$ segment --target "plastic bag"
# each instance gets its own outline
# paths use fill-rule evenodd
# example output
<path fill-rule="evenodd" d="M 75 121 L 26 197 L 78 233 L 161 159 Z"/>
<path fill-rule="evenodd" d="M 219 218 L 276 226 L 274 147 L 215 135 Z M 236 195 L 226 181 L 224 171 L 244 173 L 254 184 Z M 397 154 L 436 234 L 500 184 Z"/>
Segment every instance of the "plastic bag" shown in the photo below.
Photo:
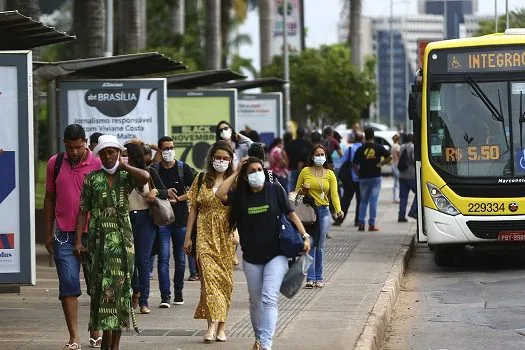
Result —
<path fill-rule="evenodd" d="M 301 288 L 305 279 L 308 269 L 313 262 L 313 258 L 308 254 L 302 254 L 289 269 L 285 275 L 282 282 L 280 289 L 281 293 L 288 298 L 292 298 Z"/>

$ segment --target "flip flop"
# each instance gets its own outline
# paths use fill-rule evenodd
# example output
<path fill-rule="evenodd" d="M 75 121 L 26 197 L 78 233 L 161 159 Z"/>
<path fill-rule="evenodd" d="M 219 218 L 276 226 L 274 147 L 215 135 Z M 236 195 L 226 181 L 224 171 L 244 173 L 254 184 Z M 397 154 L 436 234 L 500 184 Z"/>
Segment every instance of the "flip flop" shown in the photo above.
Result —
<path fill-rule="evenodd" d="M 98 337 L 97 339 L 91 338 L 89 338 L 90 347 L 95 348 L 99 348 L 101 347 L 102 337 Z"/>
<path fill-rule="evenodd" d="M 80 345 L 76 343 L 73 343 L 69 344 L 69 343 L 64 346 L 63 350 L 81 350 L 81 345 Z"/>

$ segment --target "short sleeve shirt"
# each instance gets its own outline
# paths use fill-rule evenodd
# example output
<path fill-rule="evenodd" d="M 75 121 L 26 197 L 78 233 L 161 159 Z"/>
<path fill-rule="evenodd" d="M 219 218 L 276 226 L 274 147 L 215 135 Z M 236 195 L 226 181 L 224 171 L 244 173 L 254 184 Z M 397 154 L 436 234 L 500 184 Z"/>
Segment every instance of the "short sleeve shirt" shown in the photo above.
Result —
<path fill-rule="evenodd" d="M 374 178 L 381 176 L 381 169 L 377 166 L 381 159 L 389 157 L 390 153 L 386 150 L 384 146 L 374 143 L 365 143 L 357 150 L 353 160 L 353 164 L 359 166 L 359 179 Z"/>
<path fill-rule="evenodd" d="M 158 172 L 163 183 L 166 188 L 175 188 L 179 197 L 185 193 L 185 189 L 190 187 L 193 182 L 193 174 L 190 167 L 185 163 L 183 163 L 184 184 L 179 176 L 178 164 L 177 163 L 167 170 L 160 164 L 158 168 Z M 177 227 L 184 227 L 187 225 L 188 209 L 187 201 L 181 201 L 183 202 L 178 202 L 172 205 L 175 215 L 175 222 L 172 224 Z"/>

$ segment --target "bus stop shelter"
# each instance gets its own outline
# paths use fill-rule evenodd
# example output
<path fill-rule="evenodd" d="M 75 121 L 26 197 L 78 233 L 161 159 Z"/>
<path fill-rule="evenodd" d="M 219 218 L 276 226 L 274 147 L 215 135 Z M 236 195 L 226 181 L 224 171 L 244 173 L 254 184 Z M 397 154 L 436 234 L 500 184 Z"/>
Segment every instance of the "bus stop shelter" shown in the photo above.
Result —
<path fill-rule="evenodd" d="M 288 81 L 279 78 L 273 77 L 266 77 L 264 78 L 257 78 L 252 80 L 232 81 L 234 82 L 217 83 L 213 85 L 213 88 L 234 88 L 239 91 L 243 91 L 252 89 L 257 88 L 270 87 L 275 86 L 280 87 Z"/>
<path fill-rule="evenodd" d="M 244 79 L 247 77 L 240 73 L 227 69 L 222 69 L 218 70 L 211 70 L 195 72 L 183 73 L 164 77 L 167 79 L 168 90 L 186 90 L 199 88 L 220 83 L 224 83 L 233 80 Z"/>

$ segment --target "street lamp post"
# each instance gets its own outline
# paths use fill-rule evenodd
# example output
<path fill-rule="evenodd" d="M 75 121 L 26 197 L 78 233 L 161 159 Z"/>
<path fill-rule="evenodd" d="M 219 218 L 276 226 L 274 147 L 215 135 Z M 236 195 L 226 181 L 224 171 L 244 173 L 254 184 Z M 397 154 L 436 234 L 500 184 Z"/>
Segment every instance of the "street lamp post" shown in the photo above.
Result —
<path fill-rule="evenodd" d="M 394 66 L 393 62 L 394 58 L 394 46 L 393 23 L 393 0 L 390 0 L 390 22 L 389 26 L 390 42 L 390 96 L 390 111 L 389 116 L 390 120 L 390 127 L 393 128 L 394 126 L 394 71 L 393 73 Z"/>
<path fill-rule="evenodd" d="M 106 0 L 106 35 L 106 49 L 105 56 L 108 57 L 113 56 L 113 26 L 114 28 L 113 15 L 114 11 L 113 6 L 113 0 Z"/>
<path fill-rule="evenodd" d="M 506 0 L 506 29 L 509 29 L 510 27 L 509 11 L 508 6 L 508 0 Z"/>
<path fill-rule="evenodd" d="M 285 130 L 291 118 L 290 88 L 289 65 L 288 35 L 287 18 L 288 0 L 284 0 L 283 3 L 284 7 L 283 14 L 283 43 L 284 49 L 283 53 L 284 67 L 284 79 L 286 82 L 284 85 L 284 117 L 283 126 Z"/>
<path fill-rule="evenodd" d="M 498 22 L 497 5 L 497 0 L 494 0 L 494 15 L 495 29 L 494 33 L 498 33 Z"/>

